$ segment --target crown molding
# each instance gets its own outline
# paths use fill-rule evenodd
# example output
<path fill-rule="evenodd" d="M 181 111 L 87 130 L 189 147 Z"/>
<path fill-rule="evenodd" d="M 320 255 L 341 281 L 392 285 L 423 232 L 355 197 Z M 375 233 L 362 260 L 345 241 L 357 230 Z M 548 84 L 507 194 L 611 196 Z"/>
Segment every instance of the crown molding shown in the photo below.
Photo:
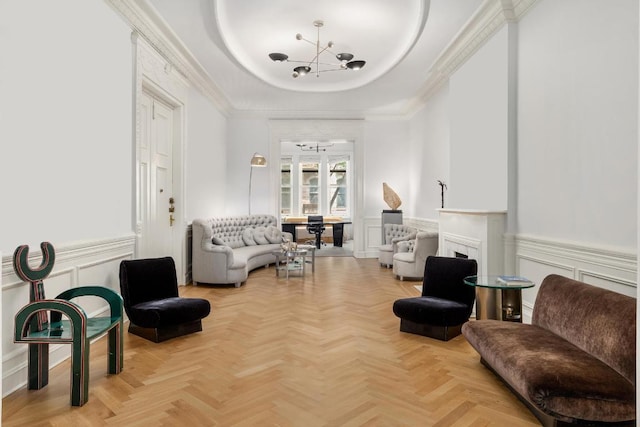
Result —
<path fill-rule="evenodd" d="M 228 117 L 234 109 L 220 88 L 216 85 L 211 77 L 184 44 L 165 22 L 149 4 L 146 0 L 105 0 L 127 23 L 130 27 L 142 37 L 155 49 L 181 74 L 193 85 L 199 89 L 220 111 L 224 115 Z"/>
<path fill-rule="evenodd" d="M 124 20 L 185 77 L 192 84 L 210 99 L 226 117 L 266 117 L 271 118 L 300 117 L 300 111 L 245 111 L 235 109 L 204 68 L 167 24 L 146 0 L 105 0 Z M 395 114 L 388 114 L 395 119 L 400 118 L 409 119 L 427 103 L 427 102 L 469 58 L 473 56 L 486 42 L 506 24 L 518 22 L 539 0 L 485 0 L 475 13 L 465 24 L 461 30 L 443 50 L 427 74 L 427 79 L 415 96 Z M 379 114 L 353 111 L 344 113 L 349 116 L 362 117 L 379 120 L 387 114 Z M 335 117 L 339 112 L 308 112 L 309 116 Z"/>
<path fill-rule="evenodd" d="M 516 23 L 540 0 L 486 0 L 466 23 L 461 30 L 443 50 L 438 57 L 429 71 L 427 79 L 425 83 L 414 98 L 408 102 L 404 114 L 410 117 L 414 115 L 449 79 L 455 72 L 461 66 L 481 48 L 485 43 L 505 25 L 509 23 Z"/>

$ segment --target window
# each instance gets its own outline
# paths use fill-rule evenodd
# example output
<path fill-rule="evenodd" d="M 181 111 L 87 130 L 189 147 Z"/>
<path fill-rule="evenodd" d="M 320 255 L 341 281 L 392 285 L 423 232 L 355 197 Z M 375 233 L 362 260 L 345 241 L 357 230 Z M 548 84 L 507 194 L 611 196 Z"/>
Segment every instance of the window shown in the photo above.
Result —
<path fill-rule="evenodd" d="M 304 158 L 300 164 L 301 173 L 300 186 L 300 212 L 305 215 L 312 214 L 320 214 L 320 176 L 319 171 L 320 167 L 320 163 L 319 159 L 312 159 Z"/>
<path fill-rule="evenodd" d="M 348 176 L 348 157 L 342 156 L 329 156 L 328 163 L 329 203 L 328 201 L 329 213 L 333 216 L 346 216 L 348 213 Z"/>
<path fill-rule="evenodd" d="M 287 142 L 282 143 L 280 195 L 280 212 L 282 216 L 302 216 L 313 215 L 336 216 L 346 218 L 350 217 L 352 208 L 351 201 L 353 196 L 351 163 L 353 152 L 353 141 L 332 141 L 326 145 L 327 149 L 315 150 L 301 149 L 301 147 L 313 146 L 313 143 Z"/>
<path fill-rule="evenodd" d="M 292 196 L 291 192 L 292 184 L 292 178 L 291 174 L 292 168 L 292 157 L 283 157 L 281 163 L 281 198 L 280 196 L 281 203 L 281 207 L 280 211 L 281 215 L 291 215 L 292 211 Z"/>

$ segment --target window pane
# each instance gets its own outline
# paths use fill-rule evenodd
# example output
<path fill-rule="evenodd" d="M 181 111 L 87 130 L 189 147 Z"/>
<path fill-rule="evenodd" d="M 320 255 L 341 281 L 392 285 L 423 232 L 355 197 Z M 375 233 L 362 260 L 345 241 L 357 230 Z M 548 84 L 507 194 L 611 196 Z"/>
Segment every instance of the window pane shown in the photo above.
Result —
<path fill-rule="evenodd" d="M 281 215 L 290 215 L 292 212 L 291 183 L 292 157 L 283 157 L 281 160 L 281 194 L 280 203 L 281 201 L 280 211 Z"/>
<path fill-rule="evenodd" d="M 349 216 L 348 195 L 347 189 L 348 187 L 348 170 L 349 166 L 348 157 L 340 156 L 330 156 L 328 165 L 329 169 L 329 212 L 331 215 L 344 216 Z"/>
<path fill-rule="evenodd" d="M 301 194 L 300 201 L 301 205 L 300 210 L 302 214 L 315 214 L 319 213 L 319 187 L 320 183 L 319 176 L 319 162 L 310 162 L 308 161 L 301 164 L 301 187 L 300 185 Z"/>

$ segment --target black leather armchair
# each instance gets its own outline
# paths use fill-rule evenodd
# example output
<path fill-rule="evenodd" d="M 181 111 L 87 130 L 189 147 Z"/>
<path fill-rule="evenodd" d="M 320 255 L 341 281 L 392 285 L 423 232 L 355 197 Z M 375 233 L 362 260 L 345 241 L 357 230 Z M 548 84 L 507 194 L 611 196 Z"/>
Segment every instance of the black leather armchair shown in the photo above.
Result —
<path fill-rule="evenodd" d="M 120 265 L 120 286 L 126 312 L 130 321 L 129 332 L 155 342 L 160 342 L 168 339 L 202 330 L 201 319 L 209 315 L 211 308 L 208 300 L 197 298 L 183 298 L 178 296 L 177 278 L 174 260 L 170 257 L 132 260 L 123 260 Z"/>
<path fill-rule="evenodd" d="M 321 248 L 322 241 L 321 237 L 323 232 L 325 231 L 324 220 L 322 215 L 309 215 L 307 219 L 307 231 L 311 234 L 315 234 L 315 244 L 317 249 Z"/>
<path fill-rule="evenodd" d="M 464 283 L 464 277 L 477 274 L 477 262 L 471 259 L 429 256 L 426 260 L 423 283 L 422 296 L 418 297 L 400 299 L 395 301 L 393 307 L 394 314 L 401 319 L 400 330 L 404 332 L 413 333 L 446 341 L 460 334 L 462 325 L 469 320 L 475 300 L 475 288 Z"/>

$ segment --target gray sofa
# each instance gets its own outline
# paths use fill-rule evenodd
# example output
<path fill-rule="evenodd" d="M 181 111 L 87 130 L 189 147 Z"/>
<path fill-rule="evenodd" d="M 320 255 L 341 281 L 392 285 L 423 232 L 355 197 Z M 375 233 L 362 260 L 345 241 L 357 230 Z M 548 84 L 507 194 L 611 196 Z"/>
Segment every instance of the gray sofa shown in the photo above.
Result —
<path fill-rule="evenodd" d="M 481 361 L 501 378 L 531 410 L 544 426 L 576 425 L 603 426 L 635 426 L 636 334 L 636 299 L 558 275 L 549 275 L 544 280 L 538 292 L 533 311 L 532 324 L 485 320 L 469 321 L 462 326 L 462 333 L 481 356 Z"/>
<path fill-rule="evenodd" d="M 292 240 L 291 233 L 284 233 L 278 228 L 276 218 L 271 215 L 247 215 L 249 216 L 211 218 L 194 220 L 192 224 L 192 278 L 194 284 L 202 283 L 217 284 L 233 284 L 238 287 L 247 280 L 249 272 L 253 269 L 275 263 L 275 257 L 271 252 L 280 248 L 283 239 Z"/>

